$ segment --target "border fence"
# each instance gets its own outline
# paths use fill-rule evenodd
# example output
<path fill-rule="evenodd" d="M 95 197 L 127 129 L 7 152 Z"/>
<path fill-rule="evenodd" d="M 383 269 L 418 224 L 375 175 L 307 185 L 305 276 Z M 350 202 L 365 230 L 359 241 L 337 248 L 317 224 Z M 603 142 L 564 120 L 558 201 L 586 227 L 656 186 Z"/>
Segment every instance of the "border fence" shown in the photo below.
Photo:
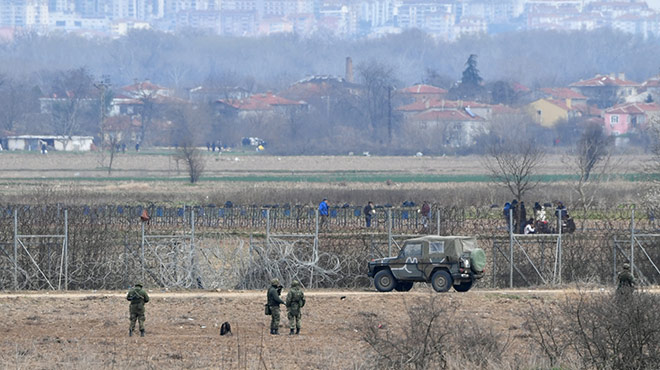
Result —
<path fill-rule="evenodd" d="M 371 284 L 365 273 L 368 259 L 397 254 L 404 239 L 424 234 L 453 235 L 475 235 L 488 256 L 487 275 L 479 284 L 488 287 L 516 287 L 587 282 L 612 285 L 622 262 L 631 263 L 635 277 L 643 284 L 658 284 L 660 280 L 660 237 L 653 214 L 630 206 L 572 212 L 576 225 L 575 232 L 565 233 L 557 219 L 550 213 L 549 223 L 558 226 L 549 234 L 519 235 L 508 228 L 500 207 L 447 207 L 433 205 L 430 219 L 425 219 L 415 207 L 377 207 L 369 228 L 365 227 L 365 218 L 361 206 L 332 207 L 326 217 L 319 216 L 317 207 L 298 205 L 176 206 L 153 205 L 145 206 L 110 205 L 68 206 L 56 205 L 0 205 L 0 288 L 7 290 L 50 289 L 121 289 L 139 280 L 151 285 L 169 289 L 210 288 L 260 288 L 274 275 L 287 283 L 296 278 L 308 287 L 363 287 Z M 149 220 L 141 219 L 145 210 Z"/>

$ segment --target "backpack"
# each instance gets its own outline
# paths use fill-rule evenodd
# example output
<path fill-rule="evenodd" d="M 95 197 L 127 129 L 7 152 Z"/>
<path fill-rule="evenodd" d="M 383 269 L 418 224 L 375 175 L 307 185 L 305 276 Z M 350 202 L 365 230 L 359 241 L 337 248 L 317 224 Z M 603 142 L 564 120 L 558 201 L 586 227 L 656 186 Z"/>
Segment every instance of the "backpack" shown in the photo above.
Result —
<path fill-rule="evenodd" d="M 228 335 L 232 335 L 230 323 L 228 322 L 223 322 L 220 329 L 220 334 L 221 336 Z"/>

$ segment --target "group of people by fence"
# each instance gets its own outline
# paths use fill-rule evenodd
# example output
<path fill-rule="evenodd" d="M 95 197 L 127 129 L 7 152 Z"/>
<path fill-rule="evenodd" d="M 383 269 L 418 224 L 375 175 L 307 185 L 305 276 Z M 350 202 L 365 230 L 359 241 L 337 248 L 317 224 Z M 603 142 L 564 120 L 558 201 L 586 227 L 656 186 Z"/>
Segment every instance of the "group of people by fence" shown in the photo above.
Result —
<path fill-rule="evenodd" d="M 575 231 L 575 223 L 569 214 L 567 208 L 561 201 L 557 201 L 554 214 L 557 220 L 556 227 L 549 223 L 546 209 L 553 207 L 552 203 L 543 203 L 535 202 L 533 209 L 533 217 L 527 218 L 527 211 L 524 201 L 519 202 L 516 198 L 510 202 L 506 202 L 503 208 L 503 217 L 505 218 L 507 229 L 516 234 L 537 234 L 535 233 L 546 234 L 555 233 L 559 231 L 571 233 Z"/>
<path fill-rule="evenodd" d="M 417 211 L 420 215 L 421 224 L 422 226 L 421 233 L 428 233 L 431 219 L 431 204 L 427 201 L 423 201 L 422 206 Z M 376 207 L 372 201 L 368 201 L 367 205 L 362 209 L 365 221 L 365 228 L 371 228 L 373 219 L 376 215 Z M 327 220 L 329 216 L 329 205 L 327 197 L 323 199 L 320 203 L 318 208 L 320 220 L 319 225 L 321 229 L 327 226 Z M 402 206 L 410 207 L 414 207 L 416 203 L 407 201 Z"/>

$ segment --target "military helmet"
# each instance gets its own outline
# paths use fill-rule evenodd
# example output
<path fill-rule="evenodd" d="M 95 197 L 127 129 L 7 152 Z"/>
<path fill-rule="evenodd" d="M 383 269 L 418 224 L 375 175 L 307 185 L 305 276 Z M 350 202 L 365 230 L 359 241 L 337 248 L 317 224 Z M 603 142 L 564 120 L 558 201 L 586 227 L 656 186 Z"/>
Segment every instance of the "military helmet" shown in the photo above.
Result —
<path fill-rule="evenodd" d="M 626 270 L 630 269 L 630 264 L 626 263 L 624 263 L 622 267 L 624 267 L 622 268 Z"/>
<path fill-rule="evenodd" d="M 300 284 L 298 280 L 293 280 L 291 284 L 292 287 L 296 287 L 300 286 Z"/>
<path fill-rule="evenodd" d="M 279 284 L 279 280 L 277 278 L 273 278 L 272 280 L 271 278 L 271 285 L 276 286 L 280 285 Z"/>
<path fill-rule="evenodd" d="M 143 286 L 143 284 L 139 282 L 137 283 L 135 283 L 134 286 L 137 287 L 138 287 L 142 288 Z"/>

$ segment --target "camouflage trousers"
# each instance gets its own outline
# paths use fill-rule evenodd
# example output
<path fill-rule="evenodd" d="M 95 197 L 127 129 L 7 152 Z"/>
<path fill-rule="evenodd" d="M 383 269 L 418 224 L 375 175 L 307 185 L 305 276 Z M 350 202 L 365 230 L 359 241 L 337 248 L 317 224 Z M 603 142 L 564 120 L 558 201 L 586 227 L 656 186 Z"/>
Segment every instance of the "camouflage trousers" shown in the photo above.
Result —
<path fill-rule="evenodd" d="M 296 329 L 300 329 L 301 327 L 301 312 L 299 311 L 296 313 L 289 311 L 287 315 L 289 322 L 289 326 L 291 330 Z"/>
<path fill-rule="evenodd" d="M 270 306 L 271 314 L 271 323 L 270 327 L 273 331 L 274 330 L 279 328 L 280 320 L 280 309 L 279 305 L 275 306 Z"/>
<path fill-rule="evenodd" d="M 137 320 L 139 322 L 139 326 L 140 332 L 144 330 L 145 315 L 145 311 L 144 307 L 139 307 L 136 305 L 131 305 L 130 308 L 130 329 L 132 332 L 135 328 L 136 322 Z"/>

